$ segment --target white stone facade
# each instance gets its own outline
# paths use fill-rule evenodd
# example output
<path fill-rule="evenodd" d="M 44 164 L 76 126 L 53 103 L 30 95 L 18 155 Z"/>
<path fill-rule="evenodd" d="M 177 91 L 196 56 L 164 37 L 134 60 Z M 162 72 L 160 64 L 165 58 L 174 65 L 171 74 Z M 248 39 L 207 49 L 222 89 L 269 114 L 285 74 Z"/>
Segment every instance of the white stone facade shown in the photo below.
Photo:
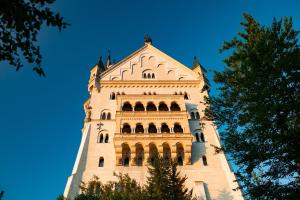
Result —
<path fill-rule="evenodd" d="M 223 153 L 215 154 L 214 148 L 210 145 L 220 146 L 218 133 L 212 122 L 205 120 L 203 112 L 204 108 L 203 99 L 207 92 L 202 90 L 205 83 L 203 72 L 200 66 L 196 67 L 192 70 L 160 51 L 149 43 L 145 43 L 145 45 L 121 61 L 103 70 L 98 64 L 92 69 L 88 89 L 91 97 L 85 102 L 84 106 L 86 117 L 82 131 L 82 139 L 72 173 L 67 182 L 64 195 L 71 199 L 78 194 L 81 181 L 88 182 L 95 174 L 104 183 L 115 179 L 114 172 L 127 173 L 142 184 L 146 184 L 147 174 L 147 160 L 151 158 L 152 149 L 156 148 L 161 155 L 177 160 L 182 165 L 178 167 L 182 174 L 187 176 L 186 187 L 193 189 L 194 193 L 202 199 L 234 199 L 238 200 L 243 198 L 240 191 L 232 191 L 239 186 L 234 181 L 235 177 Z"/>

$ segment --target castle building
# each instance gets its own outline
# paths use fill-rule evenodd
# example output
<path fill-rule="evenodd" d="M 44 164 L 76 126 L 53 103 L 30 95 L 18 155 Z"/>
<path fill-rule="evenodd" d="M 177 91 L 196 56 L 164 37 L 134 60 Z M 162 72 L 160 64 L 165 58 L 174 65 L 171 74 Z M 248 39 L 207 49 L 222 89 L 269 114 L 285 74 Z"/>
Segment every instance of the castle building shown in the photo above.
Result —
<path fill-rule="evenodd" d="M 156 149 L 163 158 L 177 160 L 180 173 L 187 176 L 186 187 L 190 189 L 203 200 L 216 199 L 231 199 L 238 200 L 243 198 L 240 190 L 232 190 L 238 187 L 235 176 L 223 152 L 216 154 L 214 146 L 220 147 L 220 139 L 217 131 L 212 121 L 207 120 L 204 116 L 204 97 L 208 95 L 209 84 L 205 75 L 205 69 L 200 65 L 195 56 L 192 70 L 153 46 L 152 41 L 148 38 L 143 46 L 119 62 L 111 64 L 109 56 L 105 64 L 101 60 L 91 69 L 88 89 L 90 96 L 84 105 L 86 115 L 82 132 L 82 138 L 72 173 L 68 179 L 63 196 L 73 199 L 80 191 L 79 187 L 82 181 L 87 182 L 96 174 L 103 183 L 116 179 L 114 173 L 127 173 L 130 177 L 135 179 L 142 184 L 146 184 L 147 176 L 147 167 Z"/>

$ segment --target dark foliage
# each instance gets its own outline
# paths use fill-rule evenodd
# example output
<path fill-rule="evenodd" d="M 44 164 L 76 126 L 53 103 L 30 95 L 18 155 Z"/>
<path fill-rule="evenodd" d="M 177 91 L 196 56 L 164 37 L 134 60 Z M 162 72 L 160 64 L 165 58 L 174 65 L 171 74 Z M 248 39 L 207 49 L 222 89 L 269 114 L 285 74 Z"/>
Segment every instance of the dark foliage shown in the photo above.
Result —
<path fill-rule="evenodd" d="M 8 61 L 9 64 L 15 67 L 17 71 L 23 66 L 22 59 L 25 58 L 27 62 L 36 66 L 32 68 L 39 76 L 46 76 L 41 66 L 42 56 L 40 52 L 40 47 L 36 45 L 38 32 L 42 27 L 43 23 L 47 26 L 57 27 L 60 30 L 64 29 L 68 25 L 58 13 L 55 13 L 48 7 L 56 1 L 54 0 L 0 0 L 0 19 L 1 17 L 0 26 L 0 61 Z"/>
<path fill-rule="evenodd" d="M 299 31 L 294 30 L 292 19 L 286 17 L 282 20 L 274 20 L 270 27 L 261 25 L 250 15 L 244 14 L 245 22 L 241 23 L 244 28 L 244 32 L 240 32 L 231 42 L 225 42 L 221 51 L 229 50 L 230 55 L 225 59 L 226 69 L 222 72 L 215 72 L 214 81 L 220 85 L 220 92 L 218 96 L 212 97 L 207 102 L 210 108 L 206 110 L 207 118 L 214 119 L 221 128 L 224 141 L 225 149 L 238 165 L 238 178 L 247 198 L 252 199 L 300 199 L 300 181 L 299 177 L 300 169 L 300 72 L 300 51 L 298 39 Z"/>

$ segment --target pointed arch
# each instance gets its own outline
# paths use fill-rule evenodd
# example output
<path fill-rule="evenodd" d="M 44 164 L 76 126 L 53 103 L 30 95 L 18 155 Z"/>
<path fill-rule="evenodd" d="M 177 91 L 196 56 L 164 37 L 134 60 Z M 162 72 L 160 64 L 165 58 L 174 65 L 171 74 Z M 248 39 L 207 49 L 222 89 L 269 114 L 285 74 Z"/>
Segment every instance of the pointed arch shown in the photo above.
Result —
<path fill-rule="evenodd" d="M 188 97 L 188 95 L 185 91 L 184 95 L 184 99 L 186 100 L 190 99 Z"/>
<path fill-rule="evenodd" d="M 133 110 L 132 106 L 129 102 L 125 102 L 122 107 L 122 111 L 132 111 Z"/>
<path fill-rule="evenodd" d="M 106 120 L 106 113 L 104 111 L 101 116 L 101 120 Z"/>
<path fill-rule="evenodd" d="M 156 105 L 152 102 L 148 102 L 147 105 L 146 110 L 149 111 L 157 111 Z"/>
<path fill-rule="evenodd" d="M 109 111 L 106 118 L 107 120 L 111 120 L 111 113 Z"/>

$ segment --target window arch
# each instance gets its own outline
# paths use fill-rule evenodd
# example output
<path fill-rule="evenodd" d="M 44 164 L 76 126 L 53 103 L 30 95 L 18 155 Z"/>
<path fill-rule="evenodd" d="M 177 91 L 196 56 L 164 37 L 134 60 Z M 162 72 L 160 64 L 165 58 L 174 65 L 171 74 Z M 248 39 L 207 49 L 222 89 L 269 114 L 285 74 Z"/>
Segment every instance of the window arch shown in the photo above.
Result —
<path fill-rule="evenodd" d="M 103 142 L 108 143 L 109 139 L 109 135 L 107 134 L 106 133 L 105 140 L 105 141 Z"/>
<path fill-rule="evenodd" d="M 151 79 L 151 74 L 149 72 L 147 75 L 148 80 L 149 79 Z"/>
<path fill-rule="evenodd" d="M 120 92 L 117 92 L 117 95 L 120 95 Z"/>
<path fill-rule="evenodd" d="M 131 151 L 128 144 L 124 143 L 122 145 L 122 165 L 126 167 L 128 167 L 130 162 L 131 156 Z"/>
<path fill-rule="evenodd" d="M 158 109 L 160 110 L 158 111 L 168 111 L 169 109 L 167 105 L 163 102 L 160 102 L 159 105 Z"/>
<path fill-rule="evenodd" d="M 101 120 L 106 120 L 106 113 L 104 111 L 101 116 Z"/>
<path fill-rule="evenodd" d="M 125 95 L 125 92 L 120 93 L 123 95 Z"/>
<path fill-rule="evenodd" d="M 148 111 L 157 111 L 157 109 L 154 103 L 152 102 L 148 102 L 146 109 Z"/>
<path fill-rule="evenodd" d="M 177 95 L 177 92 L 175 92 L 174 95 Z"/>
<path fill-rule="evenodd" d="M 203 165 L 206 166 L 208 165 L 206 156 L 202 156 Z"/>
<path fill-rule="evenodd" d="M 150 123 L 148 127 L 148 133 L 157 133 L 157 129 L 155 125 L 152 123 Z"/>
<path fill-rule="evenodd" d="M 184 98 L 185 100 L 189 99 L 188 96 L 188 95 L 185 91 L 184 96 Z"/>
<path fill-rule="evenodd" d="M 181 166 L 183 165 L 184 157 L 184 151 L 183 147 L 181 143 L 177 143 L 176 146 L 177 161 L 177 163 L 180 167 Z"/>
<path fill-rule="evenodd" d="M 200 119 L 200 115 L 199 112 L 196 112 L 196 119 Z"/>
<path fill-rule="evenodd" d="M 122 107 L 122 111 L 132 111 L 133 109 L 132 110 L 132 106 L 129 102 L 125 102 Z"/>
<path fill-rule="evenodd" d="M 110 120 L 111 120 L 111 113 L 109 112 L 108 111 L 107 118 L 105 119 Z"/>
<path fill-rule="evenodd" d="M 103 134 L 100 134 L 99 138 L 98 143 L 102 143 L 103 141 Z"/>
<path fill-rule="evenodd" d="M 155 75 L 156 74 L 152 73 L 152 79 L 155 79 Z"/>
<path fill-rule="evenodd" d="M 167 124 L 165 123 L 164 122 L 161 126 L 161 133 L 170 133 L 170 130 Z"/>
<path fill-rule="evenodd" d="M 158 150 L 155 144 L 154 143 L 150 143 L 149 146 L 149 161 L 152 165 L 154 162 L 155 157 L 158 153 Z"/>
<path fill-rule="evenodd" d="M 205 142 L 204 134 L 202 133 L 201 132 L 200 137 L 202 142 Z"/>
<path fill-rule="evenodd" d="M 138 102 L 135 104 L 134 111 L 145 111 L 144 105 L 140 102 Z"/>
<path fill-rule="evenodd" d="M 104 159 L 105 158 L 101 157 L 99 159 L 98 167 L 104 167 Z"/>
<path fill-rule="evenodd" d="M 111 100 L 115 100 L 116 95 L 114 94 L 116 93 L 112 92 L 110 98 Z"/>
<path fill-rule="evenodd" d="M 192 112 L 191 112 L 190 116 L 191 114 L 191 119 L 196 119 L 195 114 L 196 113 Z"/>
<path fill-rule="evenodd" d="M 183 133 L 183 130 L 180 124 L 179 123 L 175 123 L 174 126 L 173 131 L 174 129 L 174 133 Z"/>
<path fill-rule="evenodd" d="M 163 143 L 162 147 L 163 145 L 163 158 L 166 160 L 170 160 L 171 158 L 171 151 L 170 147 L 167 143 Z"/>
<path fill-rule="evenodd" d="M 142 124 L 141 123 L 137 123 L 139 124 L 136 124 L 135 133 L 144 133 L 144 129 Z"/>
<path fill-rule="evenodd" d="M 176 102 L 172 102 L 170 108 L 171 111 L 180 111 L 180 107 L 179 106 Z"/>
<path fill-rule="evenodd" d="M 138 143 L 135 145 L 136 149 L 136 158 L 135 162 L 136 160 L 136 164 L 137 166 L 141 166 L 143 165 L 144 155 L 144 151 L 143 146 L 139 143 Z"/>
<path fill-rule="evenodd" d="M 145 72 L 143 75 L 144 80 L 145 79 L 147 78 L 147 74 Z"/>
<path fill-rule="evenodd" d="M 122 133 L 131 133 L 131 128 L 129 124 L 127 123 L 126 122 L 123 126 L 122 131 Z"/>
<path fill-rule="evenodd" d="M 196 141 L 199 142 L 200 142 L 200 140 L 199 133 L 197 133 L 195 134 L 196 138 Z"/>

